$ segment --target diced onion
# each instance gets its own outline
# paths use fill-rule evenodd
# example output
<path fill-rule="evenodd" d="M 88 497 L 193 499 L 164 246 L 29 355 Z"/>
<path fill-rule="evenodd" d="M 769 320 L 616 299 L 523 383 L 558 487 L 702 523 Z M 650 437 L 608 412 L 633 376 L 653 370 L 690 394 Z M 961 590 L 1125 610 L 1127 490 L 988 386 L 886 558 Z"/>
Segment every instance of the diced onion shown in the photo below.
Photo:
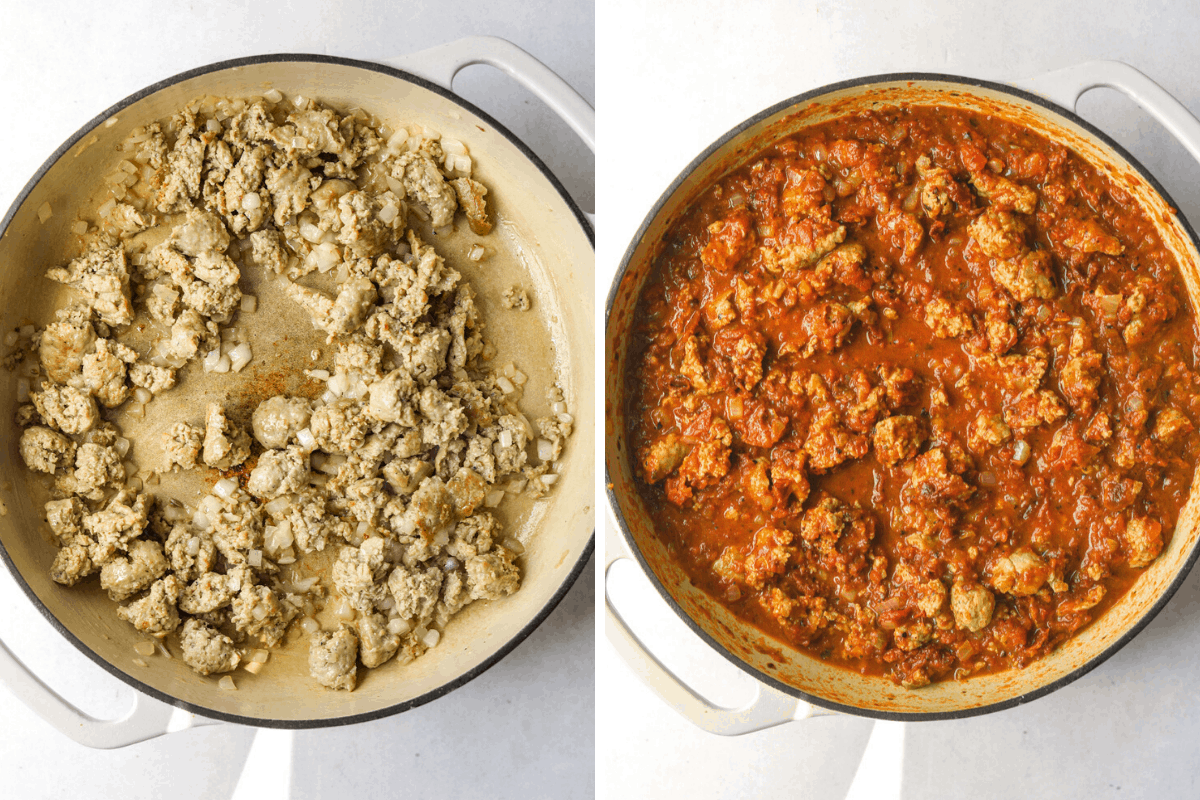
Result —
<path fill-rule="evenodd" d="M 257 549 L 248 551 L 247 562 L 253 567 L 258 568 L 262 566 L 262 551 Z M 258 612 L 261 607 L 260 605 L 254 609 L 256 617 L 258 617 Z"/>
<path fill-rule="evenodd" d="M 108 217 L 114 209 L 117 201 L 113 198 L 109 198 L 97 210 L 99 217 L 104 218 Z M 49 209 L 49 205 L 47 204 L 44 208 Z M 47 214 L 47 219 L 49 215 Z"/>
<path fill-rule="evenodd" d="M 422 637 L 422 641 L 428 649 L 437 645 L 440 639 L 440 633 L 435 629 L 431 629 Z"/>
<path fill-rule="evenodd" d="M 500 543 L 504 548 L 518 555 L 525 553 L 525 546 L 518 540 L 511 537 L 507 537 Z"/>
<path fill-rule="evenodd" d="M 318 271 L 322 273 L 327 273 L 341 262 L 341 254 L 337 247 L 331 243 L 325 242 L 316 247 L 312 253 L 315 258 Z"/>
<path fill-rule="evenodd" d="M 270 654 L 267 650 L 260 649 L 255 651 L 251 659 L 251 663 L 265 663 L 268 661 Z"/>
<path fill-rule="evenodd" d="M 553 457 L 553 444 L 551 441 L 544 439 L 539 439 L 537 442 L 537 450 L 538 458 L 543 461 L 550 461 Z"/>
<path fill-rule="evenodd" d="M 391 224 L 397 217 L 399 213 L 399 209 L 393 204 L 388 204 L 381 209 L 378 215 L 379 220 L 385 224 Z"/>
<path fill-rule="evenodd" d="M 199 537 L 192 536 L 188 541 L 186 549 L 187 554 L 194 557 L 199 553 L 200 543 Z"/>
<path fill-rule="evenodd" d="M 485 253 L 485 251 L 483 247 L 479 245 L 474 245 L 467 254 L 469 259 L 476 262 L 481 261 Z"/>
<path fill-rule="evenodd" d="M 145 409 L 144 404 L 138 403 L 133 403 L 128 407 L 127 412 L 128 416 L 135 419 L 142 419 L 145 415 Z"/>
<path fill-rule="evenodd" d="M 571 425 L 574 421 L 573 416 L 567 413 L 559 413 L 555 415 L 558 421 L 564 424 Z"/>
<path fill-rule="evenodd" d="M 239 344 L 229 353 L 230 365 L 234 372 L 239 372 L 252 360 L 252 352 L 249 343 L 243 342 Z"/>
<path fill-rule="evenodd" d="M 217 362 L 212 371 L 216 373 L 228 373 L 231 368 L 231 361 L 229 355 L 222 355 Z"/>
<path fill-rule="evenodd" d="M 142 641 L 134 644 L 134 649 L 139 655 L 146 656 L 153 656 L 155 652 L 155 647 L 153 643 L 146 641 Z"/>
<path fill-rule="evenodd" d="M 442 145 L 443 151 L 448 154 L 459 155 L 466 155 L 467 151 L 466 146 L 460 141 L 452 139 L 442 139 Z"/>
<path fill-rule="evenodd" d="M 317 226 L 311 223 L 306 222 L 300 225 L 299 230 L 300 235 L 306 240 L 314 244 L 321 242 L 325 232 Z"/>
<path fill-rule="evenodd" d="M 304 428 L 297 432 L 296 438 L 301 447 L 308 449 L 313 449 L 316 445 L 315 437 L 309 428 Z"/>
<path fill-rule="evenodd" d="M 1031 454 L 1031 449 L 1029 444 L 1024 440 L 1017 440 L 1014 445 L 1013 456 L 1013 460 L 1017 463 L 1022 465 L 1027 462 Z"/>
<path fill-rule="evenodd" d="M 82 220 L 78 220 L 72 224 L 70 228 L 73 233 L 80 235 L 85 234 L 88 228 L 88 223 Z"/>
<path fill-rule="evenodd" d="M 979 481 L 982 486 L 992 487 L 998 485 L 998 479 L 995 473 L 990 471 L 984 471 L 979 474 Z M 544 478 L 549 476 L 542 476 Z"/>
<path fill-rule="evenodd" d="M 256 296 L 247 294 L 242 297 L 240 304 L 241 311 L 249 313 L 255 312 L 257 307 L 257 300 Z"/>
<path fill-rule="evenodd" d="M 308 591 L 320 581 L 316 576 L 313 576 L 308 578 L 296 581 L 295 581 L 294 585 L 296 592 L 302 594 Z"/>
<path fill-rule="evenodd" d="M 507 362 L 502 369 L 503 375 L 510 378 L 514 376 L 516 370 L 515 365 L 511 362 Z"/>
<path fill-rule="evenodd" d="M 235 691 L 237 688 L 235 683 L 232 677 L 225 675 L 218 681 L 218 685 L 222 690 L 229 691 Z"/>
<path fill-rule="evenodd" d="M 388 150 L 395 152 L 399 152 L 406 142 L 409 137 L 408 131 L 403 128 L 399 128 L 388 140 L 386 146 Z"/>
<path fill-rule="evenodd" d="M 135 476 L 128 479 L 125 487 L 135 492 L 141 491 L 143 487 L 143 483 L 141 479 Z"/>
<path fill-rule="evenodd" d="M 502 447 L 509 447 L 513 445 L 513 439 L 512 432 L 508 430 L 502 430 L 499 436 L 499 442 Z"/>
<path fill-rule="evenodd" d="M 300 627 L 306 632 L 310 634 L 314 633 L 320 630 L 319 622 L 311 617 L 305 617 L 300 620 Z"/>
<path fill-rule="evenodd" d="M 153 394 L 147 389 L 143 387 L 136 387 L 133 393 L 136 401 L 144 404 L 150 402 L 153 398 Z"/>
<path fill-rule="evenodd" d="M 214 484 L 213 491 L 215 494 L 223 499 L 229 499 L 237 489 L 238 485 L 234 480 L 227 478 L 223 478 Z"/>
<path fill-rule="evenodd" d="M 47 201 L 42 204 L 38 209 L 37 214 L 41 223 L 44 223 L 52 216 L 53 212 L 50 203 Z"/>
<path fill-rule="evenodd" d="M 553 473 L 546 473 L 541 476 L 541 481 L 547 486 L 553 485 L 557 480 L 559 476 Z"/>
<path fill-rule="evenodd" d="M 515 390 L 515 386 L 505 377 L 502 376 L 497 379 L 497 384 L 502 391 L 506 394 L 512 394 Z"/>
<path fill-rule="evenodd" d="M 211 524 L 207 516 L 198 510 L 192 518 L 192 525 L 197 529 L 203 531 L 209 529 Z"/>
<path fill-rule="evenodd" d="M 398 618 L 394 618 L 389 621 L 387 626 L 390 633 L 394 635 L 402 635 L 411 630 L 412 626 L 409 621 Z"/>
<path fill-rule="evenodd" d="M 283 94 L 278 90 L 273 88 L 266 91 L 262 97 L 272 103 L 279 103 L 283 98 Z"/>
<path fill-rule="evenodd" d="M 504 495 L 503 490 L 494 490 L 487 493 L 484 500 L 484 505 L 489 508 L 493 508 L 497 506 L 502 502 Z"/>
<path fill-rule="evenodd" d="M 264 665 L 260 662 L 251 661 L 243 665 L 244 670 L 252 674 L 256 675 L 260 673 Z"/>
<path fill-rule="evenodd" d="M 210 517 L 214 518 L 220 515 L 222 507 L 220 500 L 216 497 L 210 495 L 205 497 L 200 501 L 198 510 Z"/>
<path fill-rule="evenodd" d="M 265 506 L 266 511 L 273 516 L 285 511 L 291 506 L 293 501 L 291 497 L 287 495 L 283 495 L 268 502 Z"/>
<path fill-rule="evenodd" d="M 140 667 L 149 667 L 148 663 L 140 658 L 132 658 L 132 663 Z"/>
<path fill-rule="evenodd" d="M 346 393 L 349 383 L 348 375 L 339 372 L 331 378 L 327 377 L 330 373 L 326 372 L 328 383 L 328 391 L 339 397 Z"/>
<path fill-rule="evenodd" d="M 340 620 L 349 621 L 354 618 L 355 612 L 353 608 L 345 597 L 338 597 L 331 606 L 330 610 L 334 617 Z"/>
<path fill-rule="evenodd" d="M 523 386 L 527 381 L 527 376 L 521 371 L 517 370 L 512 377 L 513 383 L 518 386 Z"/>
<path fill-rule="evenodd" d="M 258 209 L 262 204 L 261 198 L 256 192 L 249 192 L 242 199 L 242 208 L 248 211 Z"/>
<path fill-rule="evenodd" d="M 221 357 L 221 352 L 219 347 L 206 354 L 206 355 L 202 363 L 205 372 L 210 372 L 214 371 Z"/>
<path fill-rule="evenodd" d="M 565 402 L 560 401 L 552 404 L 551 407 L 552 412 L 556 414 L 565 413 L 567 408 Z"/>
<path fill-rule="evenodd" d="M 168 502 L 163 508 L 163 515 L 166 520 L 173 523 L 182 522 L 189 518 L 185 509 L 181 506 L 174 502 Z"/>
<path fill-rule="evenodd" d="M 25 403 L 29 401 L 30 395 L 30 380 L 26 378 L 21 378 L 17 380 L 17 385 L 16 394 L 18 403 Z"/>

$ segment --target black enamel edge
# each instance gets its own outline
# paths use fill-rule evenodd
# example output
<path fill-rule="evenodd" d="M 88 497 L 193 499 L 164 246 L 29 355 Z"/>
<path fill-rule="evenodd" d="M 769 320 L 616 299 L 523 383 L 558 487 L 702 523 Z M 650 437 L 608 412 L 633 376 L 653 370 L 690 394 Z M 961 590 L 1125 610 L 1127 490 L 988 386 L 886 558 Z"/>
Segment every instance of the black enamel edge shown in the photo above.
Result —
<path fill-rule="evenodd" d="M 595 548 L 595 532 L 566 579 L 534 618 L 486 660 L 453 680 L 419 696 L 401 703 L 364 713 L 324 719 L 283 720 L 230 714 L 181 700 L 151 687 L 102 658 L 64 626 L 45 605 L 25 580 L 0 541 L 0 556 L 24 593 L 52 626 L 85 655 L 107 672 L 136 690 L 167 704 L 207 718 L 244 725 L 288 729 L 306 729 L 343 726 L 385 718 L 431 702 L 464 685 L 488 670 L 518 646 L 544 621 L 563 599 L 584 569 Z M 43 177 L 71 148 L 108 119 L 129 106 L 163 89 L 189 79 L 228 69 L 270 63 L 319 63 L 355 67 L 389 76 L 427 89 L 462 107 L 491 125 L 539 169 L 569 208 L 595 250 L 595 234 L 586 217 L 558 179 L 532 150 L 490 115 L 454 93 L 411 73 L 375 63 L 325 55 L 284 53 L 240 58 L 218 62 L 183 72 L 155 83 L 119 101 L 89 121 L 54 151 L 21 190 L 0 222 L 0 237 L 4 236 L 14 216 Z"/>
<path fill-rule="evenodd" d="M 827 710 L 857 716 L 896 721 L 929 721 L 962 719 L 1013 708 L 1035 700 L 1081 678 L 1112 657 L 1148 625 L 1184 583 L 1200 555 L 1200 540 L 1193 544 L 1192 551 L 1174 578 L 1154 603 L 1130 629 L 1103 651 L 1063 677 L 1024 694 L 1002 701 L 972 708 L 941 712 L 897 712 L 863 708 L 835 702 L 804 692 L 752 667 L 719 643 L 697 624 L 674 599 L 653 571 L 634 540 L 617 499 L 606 453 L 605 464 L 605 488 L 610 509 L 618 525 L 624 542 L 658 593 L 686 625 L 718 654 L 756 680 L 786 694 Z M 1008 95 L 1041 107 L 1083 128 L 1125 159 L 1162 197 L 1175 212 L 1175 218 L 1199 251 L 1200 244 L 1195 231 L 1166 189 L 1132 154 L 1105 133 L 1073 112 L 1030 92 L 1006 84 L 946 74 L 913 72 L 881 74 L 837 82 L 793 96 L 750 117 L 717 139 L 681 171 L 655 203 L 635 233 L 622 258 L 606 299 L 605 314 L 605 343 L 618 288 L 629 269 L 635 251 L 662 210 L 695 170 L 737 136 L 761 122 L 793 107 L 798 111 L 804 102 L 842 90 L 869 85 L 911 81 L 932 81 L 955 84 L 964 88 L 981 88 Z"/>

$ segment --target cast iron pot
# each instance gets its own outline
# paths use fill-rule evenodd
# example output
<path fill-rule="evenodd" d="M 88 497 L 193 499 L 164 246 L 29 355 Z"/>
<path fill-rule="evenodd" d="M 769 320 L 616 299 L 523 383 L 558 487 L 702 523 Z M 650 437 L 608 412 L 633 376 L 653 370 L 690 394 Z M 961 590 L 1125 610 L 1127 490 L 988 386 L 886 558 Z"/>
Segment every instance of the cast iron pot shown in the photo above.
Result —
<path fill-rule="evenodd" d="M 93 747 L 117 747 L 203 721 L 177 709 L 216 719 L 258 726 L 301 728 L 348 724 L 394 714 L 436 699 L 484 672 L 510 651 L 550 614 L 585 566 L 594 544 L 594 251 L 592 225 L 540 159 L 496 121 L 448 90 L 455 73 L 469 65 L 483 62 L 507 72 L 541 97 L 594 149 L 594 112 L 586 101 L 544 65 L 506 40 L 475 36 L 396 60 L 392 66 L 314 55 L 271 55 L 222 62 L 177 75 L 140 91 L 103 112 L 61 146 L 26 185 L 0 224 L 0 328 L 46 318 L 58 291 L 41 273 L 69 255 L 69 228 L 85 187 L 96 187 L 117 162 L 115 147 L 135 128 L 173 114 L 194 98 L 260 95 L 268 89 L 316 98 L 342 109 L 360 106 L 391 125 L 419 123 L 468 145 L 478 178 L 491 188 L 488 199 L 497 229 L 486 239 L 494 269 L 469 275 L 479 297 L 496 296 L 505 280 L 521 274 L 536 302 L 527 319 L 490 325 L 487 334 L 500 350 L 497 365 L 510 358 L 530 372 L 531 386 L 545 387 L 558 380 L 577 425 L 565 452 L 561 478 L 547 499 L 531 504 L 509 519 L 507 528 L 526 544 L 520 591 L 502 601 L 472 604 L 451 622 L 439 646 L 408 665 L 391 662 L 368 672 L 354 693 L 325 690 L 308 677 L 304 641 L 277 651 L 259 677 L 238 672 L 238 691 L 225 691 L 193 672 L 179 659 L 149 658 L 147 668 L 133 665 L 134 644 L 143 637 L 114 614 L 114 605 L 92 580 L 70 589 L 51 582 L 48 571 L 55 549 L 43 536 L 42 494 L 18 455 L 18 430 L 10 421 L 0 426 L 0 471 L 7 514 L 0 517 L 0 554 L 32 603 L 84 654 L 139 692 L 136 706 L 124 720 L 93 720 L 57 696 L 0 644 L 0 677 L 46 720 L 77 740 Z M 259 312 L 239 318 L 253 346 L 257 336 L 311 342 L 316 332 L 299 316 L 290 316 L 271 286 L 244 275 L 242 287 L 259 298 Z M 198 417 L 196 397 L 224 391 L 204 375 L 153 401 L 142 427 L 145 442 L 155 441 L 153 426 Z M 17 374 L 0 371 L 0 420 L 13 420 Z M 279 356 L 263 346 L 263 366 L 300 368 L 309 344 Z M 48 201 L 54 213 L 43 224 L 37 212 Z"/>
<path fill-rule="evenodd" d="M 1092 87 L 1109 86 L 1124 92 L 1154 115 L 1200 160 L 1200 123 L 1175 99 L 1136 69 L 1117 62 L 1089 62 L 1012 86 L 941 74 L 894 74 L 867 77 L 826 86 L 783 101 L 738 125 L 711 145 L 680 174 L 647 215 L 626 252 L 607 299 L 605 339 L 605 464 L 608 501 L 618 531 L 606 537 L 606 579 L 614 563 L 627 557 L 635 561 L 670 607 L 707 645 L 758 681 L 756 696 L 742 708 L 716 707 L 687 685 L 653 654 L 653 644 L 638 640 L 606 592 L 606 633 L 625 659 L 662 698 L 702 728 L 721 734 L 740 734 L 814 714 L 834 711 L 892 720 L 946 719 L 982 714 L 1024 703 L 1053 691 L 1094 669 L 1142 630 L 1182 584 L 1198 555 L 1200 496 L 1195 483 L 1167 548 L 1122 600 L 1105 615 L 1048 656 L 1025 668 L 907 690 L 884 678 L 867 677 L 822 662 L 740 620 L 690 582 L 653 531 L 652 522 L 634 484 L 633 457 L 625 439 L 626 372 L 629 336 L 637 300 L 666 234 L 704 188 L 776 140 L 798 129 L 880 104 L 939 105 L 1001 115 L 1068 146 L 1126 187 L 1144 209 L 1181 265 L 1192 308 L 1200 308 L 1200 257 L 1196 236 L 1157 180 L 1117 143 L 1073 112 L 1079 97 Z"/>

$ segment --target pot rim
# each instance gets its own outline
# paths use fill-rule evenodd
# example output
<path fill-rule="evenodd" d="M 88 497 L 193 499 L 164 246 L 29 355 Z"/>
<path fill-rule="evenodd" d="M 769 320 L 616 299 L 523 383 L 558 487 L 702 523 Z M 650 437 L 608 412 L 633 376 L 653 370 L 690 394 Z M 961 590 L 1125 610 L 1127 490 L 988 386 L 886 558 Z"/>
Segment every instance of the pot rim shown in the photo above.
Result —
<path fill-rule="evenodd" d="M 287 720 L 226 713 L 185 701 L 160 691 L 118 668 L 100 656 L 65 627 L 41 600 L 25 580 L 0 541 L 0 557 L 23 592 L 53 627 L 86 656 L 106 671 L 134 689 L 164 703 L 204 717 L 242 725 L 287 729 L 307 729 L 343 726 L 385 718 L 429 703 L 464 685 L 485 672 L 506 656 L 531 634 L 555 609 L 577 580 L 594 552 L 595 536 L 594 532 L 567 577 L 538 613 L 507 642 L 481 663 L 430 691 L 405 701 L 368 712 L 332 718 Z M 228 59 L 188 70 L 160 80 L 120 100 L 87 122 L 59 146 L 38 169 L 19 192 L 0 222 L 0 238 L 4 235 L 18 210 L 23 206 L 33 189 L 72 147 L 108 119 L 131 105 L 168 87 L 193 78 L 228 69 L 270 63 L 316 63 L 354 67 L 411 83 L 435 93 L 484 120 L 519 150 L 548 180 L 579 224 L 594 252 L 595 234 L 585 215 L 560 181 L 528 146 L 489 114 L 451 91 L 409 72 L 374 62 L 320 54 L 280 53 Z"/>
<path fill-rule="evenodd" d="M 1166 588 L 1134 624 L 1112 644 L 1069 673 L 1049 683 L 1009 699 L 965 709 L 934 712 L 903 712 L 868 709 L 832 701 L 796 688 L 755 669 L 719 643 L 682 609 L 650 566 L 632 536 L 618 499 L 606 451 L 605 466 L 605 491 L 609 507 L 626 546 L 656 591 L 685 625 L 718 654 L 757 681 L 783 693 L 827 710 L 863 717 L 895 721 L 925 721 L 963 719 L 1012 708 L 1035 700 L 1083 677 L 1117 653 L 1155 618 L 1186 580 L 1200 556 L 1200 541 L 1193 545 L 1191 553 Z M 789 108 L 844 89 L 905 81 L 933 81 L 957 84 L 964 88 L 981 88 L 1027 101 L 1079 126 L 1122 157 L 1175 211 L 1175 218 L 1198 251 L 1200 244 L 1197 234 L 1167 190 L 1127 149 L 1076 113 L 1029 91 L 998 82 L 942 73 L 904 72 L 871 75 L 835 82 L 790 97 L 755 114 L 728 130 L 696 156 L 665 189 L 638 227 L 622 257 L 605 301 L 605 340 L 618 289 L 627 274 L 636 250 L 659 214 L 687 180 L 705 161 L 743 132 Z"/>

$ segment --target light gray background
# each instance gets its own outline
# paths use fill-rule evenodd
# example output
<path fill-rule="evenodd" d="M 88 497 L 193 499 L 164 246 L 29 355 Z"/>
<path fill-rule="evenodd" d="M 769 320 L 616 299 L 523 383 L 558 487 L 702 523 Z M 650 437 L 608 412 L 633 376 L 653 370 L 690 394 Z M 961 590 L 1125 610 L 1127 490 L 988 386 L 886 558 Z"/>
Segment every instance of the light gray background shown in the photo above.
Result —
<path fill-rule="evenodd" d="M 594 8 L 591 0 L 497 0 L 465 3 L 323 2 L 256 3 L 248 2 L 4 2 L 0 2 L 0 84 L 7 122 L 0 129 L 0 208 L 5 210 L 31 175 L 64 139 L 112 103 L 164 77 L 222 59 L 271 52 L 315 52 L 369 60 L 411 52 L 469 35 L 492 34 L 508 38 L 540 58 L 590 100 L 594 98 Z M 591 797 L 594 783 L 594 567 L 588 567 L 560 606 L 539 629 L 498 665 L 460 690 L 414 711 L 371 724 L 297 734 L 292 779 L 296 798 L 405 796 L 563 798 Z M 89 751 L 47 726 L 5 689 L 0 688 L 0 796 L 7 798 L 228 798 L 244 762 L 253 732 L 233 725 L 196 729 L 112 752 Z M 0 637 L 55 687 L 90 712 L 111 719 L 129 705 L 133 692 L 74 650 L 33 609 L 5 570 L 0 571 Z M 454 89 L 492 115 L 533 148 L 586 210 L 593 208 L 593 159 L 564 125 L 524 89 L 489 67 L 470 67 L 458 76 Z"/>
<path fill-rule="evenodd" d="M 598 199 L 602 217 L 597 250 L 602 294 L 637 225 L 658 196 L 695 155 L 735 124 L 779 100 L 834 81 L 886 72 L 931 71 L 1008 81 L 1093 59 L 1123 59 L 1151 76 L 1195 112 L 1200 112 L 1200 81 L 1197 77 L 1198 3 L 926 0 L 922 2 L 656 2 L 609 0 L 599 10 L 599 136 L 601 159 Z M 876 798 L 1013 797 L 1197 797 L 1200 779 L 1200 575 L 1193 574 L 1163 613 L 1123 651 L 1084 679 L 1030 705 L 976 719 L 907 725 L 901 785 Z M 605 641 L 598 647 L 598 767 L 607 797 L 735 797 L 844 798 L 874 723 L 849 717 L 818 718 L 731 740 L 710 736 L 691 726 L 641 684 Z M 1200 224 L 1200 168 L 1149 116 L 1112 90 L 1097 90 L 1083 97 L 1080 113 L 1133 152 L 1164 184 L 1186 216 Z M 633 575 L 618 575 L 619 593 L 665 660 L 727 704 L 750 697 L 749 679 L 710 652 Z"/>

